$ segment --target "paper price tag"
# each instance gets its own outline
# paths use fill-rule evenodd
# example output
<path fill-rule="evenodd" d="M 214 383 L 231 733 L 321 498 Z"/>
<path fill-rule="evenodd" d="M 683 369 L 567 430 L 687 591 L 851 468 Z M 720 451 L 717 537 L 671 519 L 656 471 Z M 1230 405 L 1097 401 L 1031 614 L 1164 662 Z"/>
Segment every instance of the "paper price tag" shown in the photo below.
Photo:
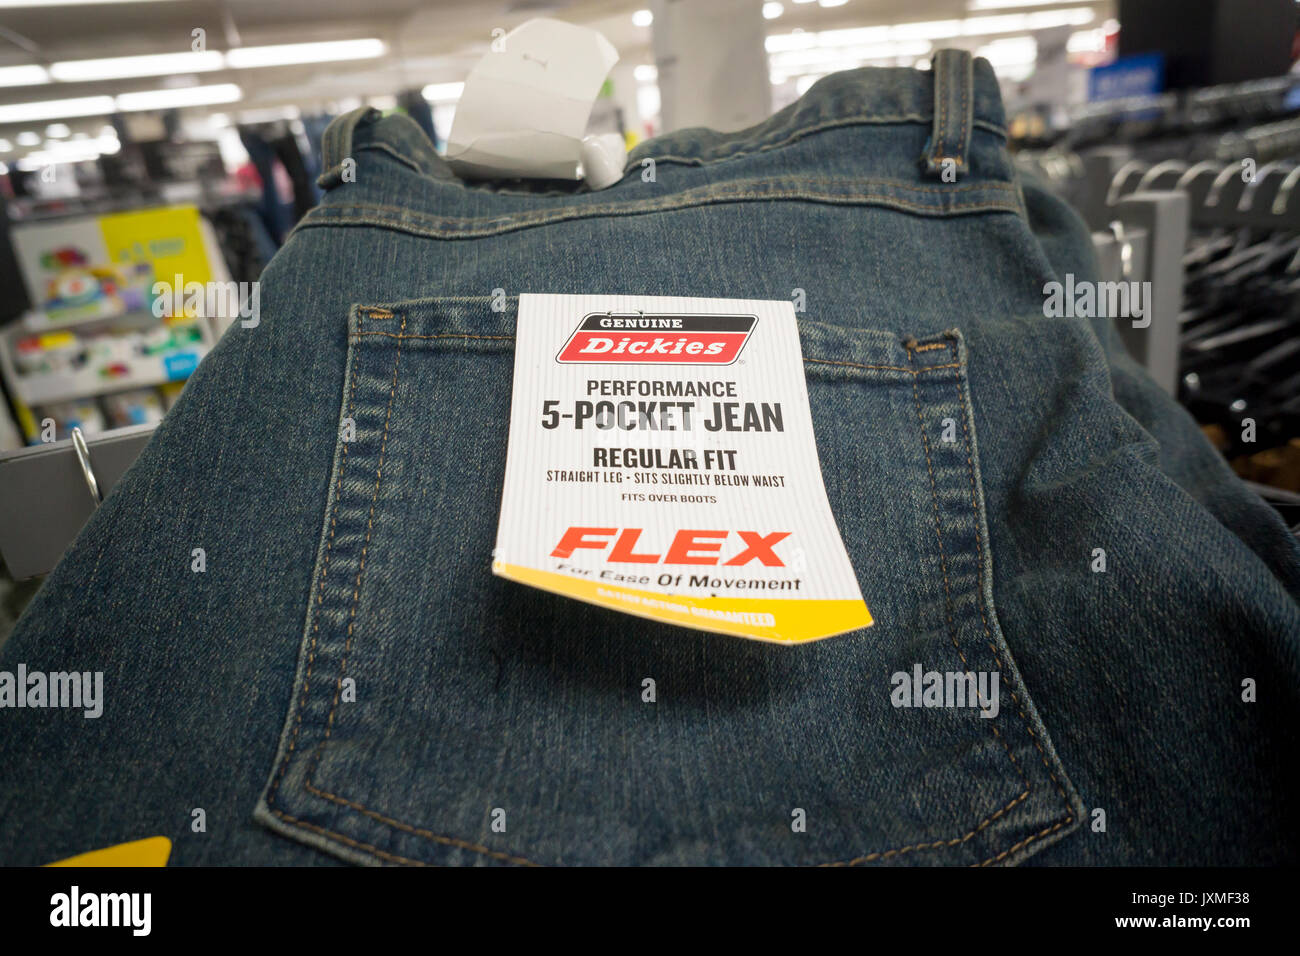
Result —
<path fill-rule="evenodd" d="M 607 295 L 595 296 L 525 294 L 520 297 L 507 465 L 493 571 L 515 581 L 634 615 L 683 626 L 786 644 L 807 642 L 866 627 L 872 622 L 827 501 L 812 428 L 795 314 L 791 302 Z"/>

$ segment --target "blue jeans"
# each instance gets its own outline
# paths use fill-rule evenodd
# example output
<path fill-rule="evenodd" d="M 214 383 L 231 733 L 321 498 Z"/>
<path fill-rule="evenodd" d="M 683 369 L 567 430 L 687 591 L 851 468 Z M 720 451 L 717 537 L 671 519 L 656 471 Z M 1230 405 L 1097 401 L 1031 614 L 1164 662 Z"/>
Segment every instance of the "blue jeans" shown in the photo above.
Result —
<path fill-rule="evenodd" d="M 53 708 L 0 711 L 0 862 L 39 863 L 158 833 L 174 840 L 172 863 L 661 864 L 1229 864 L 1296 861 L 1296 789 L 1288 785 L 1300 683 L 1300 551 L 1279 519 L 1234 477 L 1188 416 L 1124 354 L 1106 320 L 1043 317 L 1043 284 L 1096 271 L 1079 218 L 1012 168 L 994 75 L 985 61 L 943 54 L 934 73 L 875 69 L 832 75 L 764 124 L 736 134 L 683 130 L 637 147 L 621 182 L 599 193 L 553 183 L 468 185 L 453 176 L 412 121 L 361 111 L 337 119 L 325 136 L 324 202 L 306 215 L 263 275 L 261 324 L 232 327 L 194 376 L 153 440 L 37 595 L 0 658 L 0 670 L 104 672 L 103 716 Z M 793 649 L 656 624 L 520 586 L 490 573 L 507 438 L 516 296 L 524 291 L 804 300 L 799 323 L 816 440 L 830 502 L 875 626 Z M 1003 694 L 996 718 L 967 707 L 895 707 L 890 675 L 924 671 L 998 673 Z"/>

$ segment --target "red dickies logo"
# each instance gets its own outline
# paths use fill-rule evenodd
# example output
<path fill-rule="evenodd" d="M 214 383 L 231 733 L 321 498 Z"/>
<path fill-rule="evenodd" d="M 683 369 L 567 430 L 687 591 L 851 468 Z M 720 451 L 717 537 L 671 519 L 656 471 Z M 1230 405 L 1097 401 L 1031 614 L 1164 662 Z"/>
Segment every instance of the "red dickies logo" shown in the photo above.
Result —
<path fill-rule="evenodd" d="M 758 321 L 754 315 L 700 315 L 638 314 L 597 313 L 586 316 L 555 358 L 561 364 L 596 364 L 627 363 L 650 364 L 728 365 L 736 360 Z"/>

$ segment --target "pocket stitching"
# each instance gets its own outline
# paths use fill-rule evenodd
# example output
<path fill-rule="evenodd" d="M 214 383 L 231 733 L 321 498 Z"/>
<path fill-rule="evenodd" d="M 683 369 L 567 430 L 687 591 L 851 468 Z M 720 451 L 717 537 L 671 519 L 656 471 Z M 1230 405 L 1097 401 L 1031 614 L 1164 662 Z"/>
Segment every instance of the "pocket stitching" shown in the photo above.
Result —
<path fill-rule="evenodd" d="M 961 421 L 966 452 L 972 509 L 976 519 L 975 532 L 977 551 L 977 580 L 980 593 L 978 602 L 986 641 L 999 671 L 1004 670 L 998 650 L 994 644 L 985 608 L 984 590 L 986 569 L 983 547 L 983 537 L 977 499 L 972 446 L 966 420 L 973 412 L 962 393 L 960 379 L 953 381 L 957 389 L 959 401 L 962 410 Z M 1050 764 L 1038 736 L 1034 731 L 1024 711 L 1024 707 L 1014 689 L 1009 688 L 1023 724 L 1039 753 L 1043 765 L 1064 803 L 1066 814 L 1064 819 L 995 856 L 983 861 L 980 866 L 1000 861 L 1015 850 L 1074 822 L 1073 812 L 1063 787 Z"/>
<path fill-rule="evenodd" d="M 439 834 L 384 815 L 361 804 L 315 786 L 312 779 L 325 745 L 330 738 L 353 639 L 353 630 L 359 595 L 380 487 L 392 410 L 400 374 L 401 340 L 408 338 L 456 338 L 511 339 L 515 336 L 480 336 L 458 333 L 431 335 L 409 335 L 405 333 L 406 318 L 404 314 L 399 333 L 355 331 L 354 335 L 382 335 L 398 340 L 383 439 L 377 464 L 375 492 L 371 503 L 367 532 L 350 609 L 348 633 L 324 737 L 316 748 L 304 778 L 304 790 L 360 813 L 382 824 L 443 844 L 479 853 L 502 861 L 530 866 L 542 865 L 527 858 L 492 849 L 457 838 Z M 323 563 L 320 590 L 303 690 L 298 701 L 294 733 L 267 800 L 268 806 L 276 816 L 297 826 L 337 839 L 347 845 L 370 852 L 384 859 L 412 865 L 430 865 L 426 862 L 398 855 L 297 818 L 271 806 L 292 754 L 301 725 L 315 654 L 316 638 L 319 631 L 319 606 L 322 600 L 339 503 L 337 494 L 331 516 L 331 533 Z M 853 866 L 911 852 L 948 848 L 964 843 L 1030 796 L 1032 787 L 1005 739 L 993 725 L 989 728 L 1001 742 L 1025 788 L 1021 793 L 960 837 L 910 845 L 883 851 L 876 851 L 845 861 L 834 861 L 817 864 L 823 867 Z M 870 366 L 856 363 L 805 358 L 805 362 L 866 368 L 882 368 L 912 372 L 914 399 L 927 461 L 945 589 L 951 640 L 965 665 L 967 660 L 957 640 L 937 506 L 937 498 L 928 438 L 923 427 L 916 376 L 922 370 L 946 368 L 961 368 L 961 363 L 913 368 L 898 366 Z M 968 473 L 971 483 L 971 503 L 976 516 L 976 538 L 978 555 L 979 607 L 989 647 L 1000 670 L 1002 665 L 992 642 L 985 609 L 983 592 L 984 570 L 982 543 L 974 484 L 973 457 L 966 422 L 968 412 L 958 377 L 955 379 L 962 405 L 962 424 L 967 453 Z M 1037 736 L 1033 733 L 1018 697 L 1012 691 L 1021 719 L 1039 751 L 1045 767 L 1066 804 L 1067 817 L 975 866 L 982 866 L 999 861 L 1024 846 L 1073 822 L 1073 815 L 1060 783 L 1050 766 Z M 340 463 L 337 487 L 340 495 L 348 450 L 346 443 Z M 353 409 L 357 377 L 353 376 L 348 403 L 349 415 Z M 934 345 L 919 348 L 908 346 L 908 352 L 930 350 Z"/>
<path fill-rule="evenodd" d="M 312 639 L 309 648 L 302 689 L 296 706 L 294 729 L 274 782 L 267 795 L 268 807 L 273 803 L 296 746 L 302 723 L 302 719 L 314 664 L 320 624 L 320 605 L 322 604 L 336 527 L 336 523 L 342 491 L 342 484 L 351 443 L 344 442 L 335 489 L 335 496 L 330 518 L 330 532 L 323 558 L 320 579 L 317 586 L 317 607 L 313 617 Z M 352 418 L 358 376 L 350 363 L 349 372 L 351 379 L 347 407 L 347 417 Z"/>
<path fill-rule="evenodd" d="M 973 452 L 966 420 L 970 412 L 961 389 L 961 378 L 954 376 L 954 384 L 957 388 L 967 460 L 972 509 L 976 519 L 975 532 L 977 551 L 978 604 L 987 644 L 1000 671 L 1004 669 L 999 654 L 992 640 L 984 599 L 985 564 L 983 554 L 983 536 L 980 523 L 974 476 Z M 901 850 L 875 852 L 843 862 L 822 865 L 827 866 L 851 866 L 873 861 L 913 850 L 956 845 L 967 840 L 1032 793 L 1032 786 L 1006 740 L 994 725 L 989 727 L 998 738 L 1026 788 L 1020 795 L 964 836 L 950 840 L 905 847 Z M 952 615 L 950 584 L 947 574 L 929 444 L 922 417 L 916 375 L 928 368 L 960 368 L 961 362 L 954 364 L 901 369 L 912 372 L 914 398 L 932 493 L 936 532 L 939 543 L 951 639 L 963 663 L 970 667 L 956 639 L 956 630 Z M 974 866 L 984 866 L 998 862 L 1017 850 L 1074 822 L 1068 798 L 1025 714 L 1018 695 L 1012 690 L 1018 713 L 1066 807 L 1066 817 Z M 924 346 L 906 345 L 909 354 L 947 348 L 948 344 L 934 343 Z M 859 366 L 854 363 L 822 363 Z"/>

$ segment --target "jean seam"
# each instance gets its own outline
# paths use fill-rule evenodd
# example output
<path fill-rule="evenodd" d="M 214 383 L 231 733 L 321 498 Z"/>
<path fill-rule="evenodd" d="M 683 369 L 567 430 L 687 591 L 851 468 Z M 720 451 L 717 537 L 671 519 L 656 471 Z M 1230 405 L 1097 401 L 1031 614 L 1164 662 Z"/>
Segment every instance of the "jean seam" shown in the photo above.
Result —
<path fill-rule="evenodd" d="M 393 373 L 383 435 L 376 468 L 374 488 L 367 521 L 367 529 L 351 598 L 346 641 L 323 738 L 314 751 L 304 777 L 304 789 L 388 825 L 437 842 L 486 855 L 495 859 L 532 865 L 532 861 L 457 838 L 435 833 L 385 816 L 359 803 L 325 790 L 315 785 L 313 779 L 325 746 L 331 738 L 355 634 L 355 623 L 361 587 L 374 525 L 374 518 L 382 482 L 382 472 L 400 375 L 402 347 L 400 339 L 404 336 L 407 318 L 404 314 L 401 327 L 395 337 L 399 338 L 394 360 Z M 387 333 L 367 333 L 359 326 L 357 334 L 391 334 Z M 366 310 L 358 310 L 360 314 L 374 314 Z"/>
<path fill-rule="evenodd" d="M 421 865 L 419 861 L 393 854 L 293 816 L 274 806 L 281 783 L 293 756 L 300 731 L 314 665 L 320 626 L 320 606 L 323 600 L 350 443 L 345 442 L 338 470 L 335 499 L 330 518 L 330 532 L 323 559 L 303 687 L 295 706 L 293 733 L 266 799 L 268 809 L 277 817 L 292 825 L 335 838 L 347 845 L 362 849 L 394 862 Z M 343 668 L 337 681 L 325 738 L 316 748 L 304 779 L 304 789 L 332 801 L 357 810 L 384 822 L 385 818 L 364 806 L 315 787 L 311 779 L 332 729 L 348 653 L 345 646 Z M 534 865 L 530 861 L 451 837 L 445 837 L 392 820 L 393 825 L 432 839 L 506 861 Z M 401 345 L 399 341 L 382 446 L 386 447 L 387 435 L 399 372 Z M 376 334 L 363 332 L 363 318 L 368 315 L 382 319 L 392 316 L 391 311 L 366 307 L 357 309 L 358 334 Z M 354 362 L 346 415 L 351 416 L 355 404 L 356 386 L 359 375 Z M 375 497 L 372 501 L 371 522 L 378 492 L 384 454 L 382 450 L 377 467 Z M 364 569 L 364 557 L 354 592 L 354 602 L 358 598 L 361 575 Z M 352 642 L 350 621 L 348 645 Z M 403 315 L 403 330 L 407 320 Z M 351 612 L 355 616 L 355 602 Z"/>
<path fill-rule="evenodd" d="M 776 141 L 756 144 L 730 153 L 717 155 L 707 158 L 670 153 L 661 155 L 648 154 L 629 157 L 619 181 L 635 170 L 643 159 L 652 159 L 657 163 L 672 163 L 703 167 L 760 154 L 784 147 L 821 133 L 847 127 L 917 124 L 931 124 L 934 116 L 920 113 L 900 113 L 896 114 L 854 116 L 825 121 L 796 131 Z M 384 142 L 371 142 L 355 146 L 354 151 L 374 150 L 386 153 L 422 176 L 434 178 L 425 164 L 396 147 Z M 1005 140 L 1008 133 L 1004 126 L 983 119 L 973 118 L 973 125 Z M 465 187 L 460 181 L 438 179 L 439 182 L 452 183 Z M 329 171 L 339 167 L 336 163 Z M 521 195 L 536 195 L 528 192 Z"/>
<path fill-rule="evenodd" d="M 960 380 L 956 382 L 966 456 L 972 509 L 975 519 L 975 533 L 977 549 L 977 583 L 980 613 L 986 641 L 1000 673 L 1004 668 L 994 641 L 985 608 L 985 564 L 981 524 L 979 517 L 971 438 L 973 420 L 968 428 L 966 419 L 972 413 L 961 390 Z M 1054 826 L 1045 829 L 997 855 L 982 862 L 981 866 L 1000 861 L 1012 852 L 1046 835 L 1074 822 L 1073 813 L 1063 787 L 1047 759 L 1047 755 L 1024 710 L 1024 706 L 1013 688 L 1009 688 L 1012 698 L 1025 729 L 1037 749 L 1045 769 L 1063 801 L 1066 813 L 1065 817 Z"/>
<path fill-rule="evenodd" d="M 962 114 L 959 128 L 960 132 L 959 153 L 963 158 L 967 156 L 970 148 L 968 120 L 969 115 L 968 110 L 969 97 L 973 92 L 974 81 L 973 72 L 973 60 L 969 55 L 963 57 L 962 94 Z"/>
<path fill-rule="evenodd" d="M 1014 183 L 991 182 L 938 187 L 919 186 L 898 181 L 870 180 L 876 187 L 844 192 L 823 191 L 801 188 L 802 184 L 855 185 L 863 181 L 803 178 L 783 178 L 791 187 L 777 186 L 770 189 L 738 189 L 705 185 L 656 199 L 565 206 L 550 210 L 533 210 L 480 218 L 435 216 L 388 204 L 363 202 L 318 206 L 301 220 L 295 229 L 348 224 L 384 224 L 402 230 L 455 238 L 472 238 L 573 220 L 650 214 L 724 203 L 754 201 L 797 201 L 894 206 L 906 211 L 939 216 L 982 211 L 1004 211 L 1021 215 L 1023 211 Z M 1007 198 L 933 204 L 915 202 L 881 190 L 949 197 L 960 192 L 985 191 L 1008 194 Z"/>
<path fill-rule="evenodd" d="M 963 664 L 969 669 L 969 664 L 957 638 L 957 630 L 954 618 L 950 582 L 947 572 L 947 568 L 933 467 L 932 458 L 921 409 L 917 378 L 913 375 L 913 393 L 918 425 L 926 460 L 935 526 L 945 593 L 945 602 L 950 639 Z M 1002 745 L 1012 765 L 1025 788 L 1022 796 L 1027 797 L 1032 793 L 1032 786 L 1006 740 L 991 722 L 990 729 Z M 910 358 L 914 353 L 914 345 L 907 347 Z M 982 592 L 979 599 L 983 602 Z"/>
<path fill-rule="evenodd" d="M 331 218 L 323 214 L 307 214 L 294 229 L 361 227 L 383 228 L 429 238 L 448 240 L 469 240 L 493 237 L 511 232 L 584 219 L 613 218 L 676 212 L 713 205 L 749 202 L 805 202 L 829 205 L 872 206 L 937 218 L 978 213 L 1006 213 L 1025 218 L 1019 198 L 948 204 L 944 206 L 927 205 L 880 194 L 815 194 L 794 192 L 735 194 L 703 201 L 646 206 L 614 211 L 591 210 L 580 207 L 568 207 L 565 214 L 550 214 L 543 218 L 510 221 L 492 226 L 475 226 L 455 231 L 444 230 L 437 226 L 384 215 L 351 215 Z M 343 207 L 318 207 L 322 212 L 344 208 L 363 214 L 369 207 L 357 206 Z"/>
<path fill-rule="evenodd" d="M 1002 744 L 1012 765 L 1025 787 L 1019 795 L 960 837 L 911 846 L 896 850 L 869 853 L 844 862 L 824 865 L 839 866 L 851 866 L 883 859 L 909 851 L 951 847 L 963 844 L 1032 794 L 1032 787 L 1005 739 L 991 723 L 989 727 Z M 953 616 L 950 582 L 947 571 L 932 460 L 922 415 L 916 376 L 919 371 L 938 368 L 960 368 L 960 362 L 945 365 L 927 366 L 908 370 L 913 372 L 913 395 L 932 494 L 932 506 L 935 518 L 935 529 L 940 551 L 941 570 L 943 575 L 946 607 L 950 638 L 963 664 L 969 669 L 969 663 L 957 640 L 957 632 Z M 948 347 L 946 343 L 938 343 L 919 347 L 911 344 L 904 345 L 909 354 Z M 983 599 L 981 590 L 981 613 Z"/>
<path fill-rule="evenodd" d="M 295 721 L 286 752 L 267 796 L 268 807 L 273 803 L 294 752 L 301 728 L 303 714 L 315 660 L 320 624 L 320 609 L 322 604 L 335 534 L 337 517 L 342 496 L 342 485 L 351 443 L 344 441 L 335 488 L 335 497 L 330 517 L 330 531 L 322 561 L 322 566 L 317 591 L 316 607 L 313 614 L 312 638 L 308 650 L 308 657 L 302 689 L 295 707 Z M 347 404 L 346 417 L 351 418 L 355 404 L 356 389 L 358 377 L 356 367 L 349 368 L 351 380 Z M 358 329 L 360 329 L 364 310 L 358 310 Z"/>
<path fill-rule="evenodd" d="M 960 368 L 960 364 L 956 363 L 928 366 L 923 366 L 916 368 L 905 366 L 863 364 L 845 361 L 838 361 L 810 358 L 804 357 L 803 362 L 810 363 L 865 369 L 874 369 L 903 371 L 915 376 L 923 372 L 944 369 Z"/>

